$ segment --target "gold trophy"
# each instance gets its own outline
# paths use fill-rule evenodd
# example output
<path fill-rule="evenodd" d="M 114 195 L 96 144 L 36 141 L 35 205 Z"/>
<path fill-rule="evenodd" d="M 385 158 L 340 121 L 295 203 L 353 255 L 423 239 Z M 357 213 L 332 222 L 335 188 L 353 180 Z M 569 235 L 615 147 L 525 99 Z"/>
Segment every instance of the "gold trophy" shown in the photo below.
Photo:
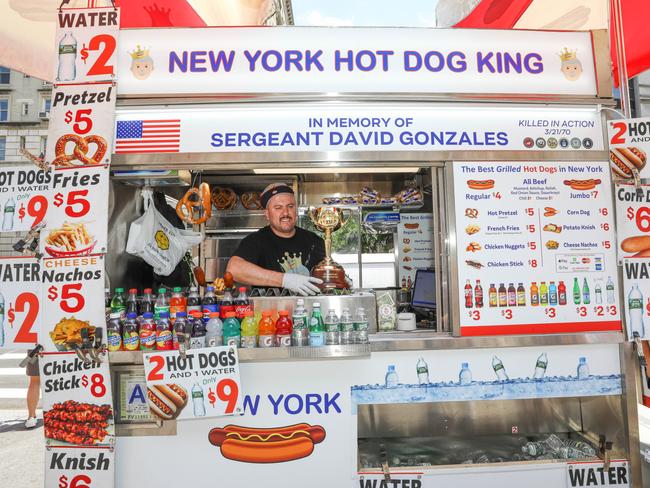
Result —
<path fill-rule="evenodd" d="M 342 210 L 334 207 L 320 207 L 310 209 L 309 214 L 311 220 L 317 229 L 324 233 L 325 253 L 325 258 L 312 269 L 311 275 L 324 281 L 319 287 L 323 290 L 342 289 L 349 289 L 351 285 L 342 266 L 335 262 L 331 257 L 331 242 L 332 233 L 341 228 L 347 221 L 350 217 L 344 218 Z"/>

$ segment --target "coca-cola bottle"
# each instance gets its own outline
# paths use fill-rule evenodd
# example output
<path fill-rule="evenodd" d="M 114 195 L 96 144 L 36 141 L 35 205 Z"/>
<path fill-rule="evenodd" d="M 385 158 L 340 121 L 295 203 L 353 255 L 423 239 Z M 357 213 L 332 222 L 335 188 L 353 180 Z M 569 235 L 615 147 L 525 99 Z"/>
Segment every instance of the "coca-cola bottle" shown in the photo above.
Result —
<path fill-rule="evenodd" d="M 228 312 L 235 312 L 235 307 L 232 296 L 231 292 L 227 289 L 224 293 L 224 297 L 221 301 L 219 309 L 220 315 L 221 317 L 225 317 Z"/>
<path fill-rule="evenodd" d="M 252 303 L 249 297 L 248 298 L 246 287 L 240 287 L 238 296 L 234 301 L 235 313 L 238 320 L 242 321 L 247 311 L 253 311 Z"/>
<path fill-rule="evenodd" d="M 187 316 L 191 316 L 191 312 L 198 311 L 202 312 L 201 299 L 199 295 L 197 287 L 191 287 L 190 292 L 187 298 L 186 310 Z"/>

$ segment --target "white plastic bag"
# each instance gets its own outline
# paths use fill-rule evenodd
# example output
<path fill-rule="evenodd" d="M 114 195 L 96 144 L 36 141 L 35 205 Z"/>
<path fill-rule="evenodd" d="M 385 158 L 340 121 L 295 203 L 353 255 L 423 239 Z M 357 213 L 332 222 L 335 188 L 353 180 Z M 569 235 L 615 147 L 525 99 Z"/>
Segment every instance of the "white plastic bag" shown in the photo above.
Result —
<path fill-rule="evenodd" d="M 145 210 L 144 214 L 133 222 L 130 227 L 126 248 L 127 253 L 138 256 L 153 267 L 155 273 L 162 276 L 169 276 L 188 250 L 202 241 L 202 234 L 195 232 L 176 228 L 155 209 L 152 192 L 150 189 L 143 189 L 142 193 Z"/>

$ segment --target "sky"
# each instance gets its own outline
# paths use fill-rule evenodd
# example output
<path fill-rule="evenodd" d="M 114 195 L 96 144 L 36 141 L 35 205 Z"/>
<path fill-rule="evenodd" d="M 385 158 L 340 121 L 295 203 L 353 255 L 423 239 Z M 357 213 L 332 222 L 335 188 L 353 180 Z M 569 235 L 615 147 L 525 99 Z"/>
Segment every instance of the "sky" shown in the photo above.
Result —
<path fill-rule="evenodd" d="M 401 26 L 424 27 L 435 27 L 435 10 L 438 0 L 402 0 L 398 2 L 386 0 L 292 0 L 295 25 L 357 26 Z"/>

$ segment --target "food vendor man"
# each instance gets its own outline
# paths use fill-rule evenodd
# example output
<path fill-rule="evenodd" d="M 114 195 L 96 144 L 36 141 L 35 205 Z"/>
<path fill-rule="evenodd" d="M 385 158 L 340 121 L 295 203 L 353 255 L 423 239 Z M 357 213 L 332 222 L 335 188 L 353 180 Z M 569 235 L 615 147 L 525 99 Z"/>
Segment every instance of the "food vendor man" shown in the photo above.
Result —
<path fill-rule="evenodd" d="M 269 225 L 244 238 L 228 263 L 227 270 L 237 282 L 257 287 L 283 287 L 302 295 L 314 295 L 320 291 L 316 285 L 321 284 L 322 280 L 310 276 L 310 270 L 325 257 L 325 248 L 323 239 L 311 232 L 296 226 L 297 214 L 297 207 L 293 189 L 285 184 L 271 184 L 264 189 L 260 197 Z"/>

